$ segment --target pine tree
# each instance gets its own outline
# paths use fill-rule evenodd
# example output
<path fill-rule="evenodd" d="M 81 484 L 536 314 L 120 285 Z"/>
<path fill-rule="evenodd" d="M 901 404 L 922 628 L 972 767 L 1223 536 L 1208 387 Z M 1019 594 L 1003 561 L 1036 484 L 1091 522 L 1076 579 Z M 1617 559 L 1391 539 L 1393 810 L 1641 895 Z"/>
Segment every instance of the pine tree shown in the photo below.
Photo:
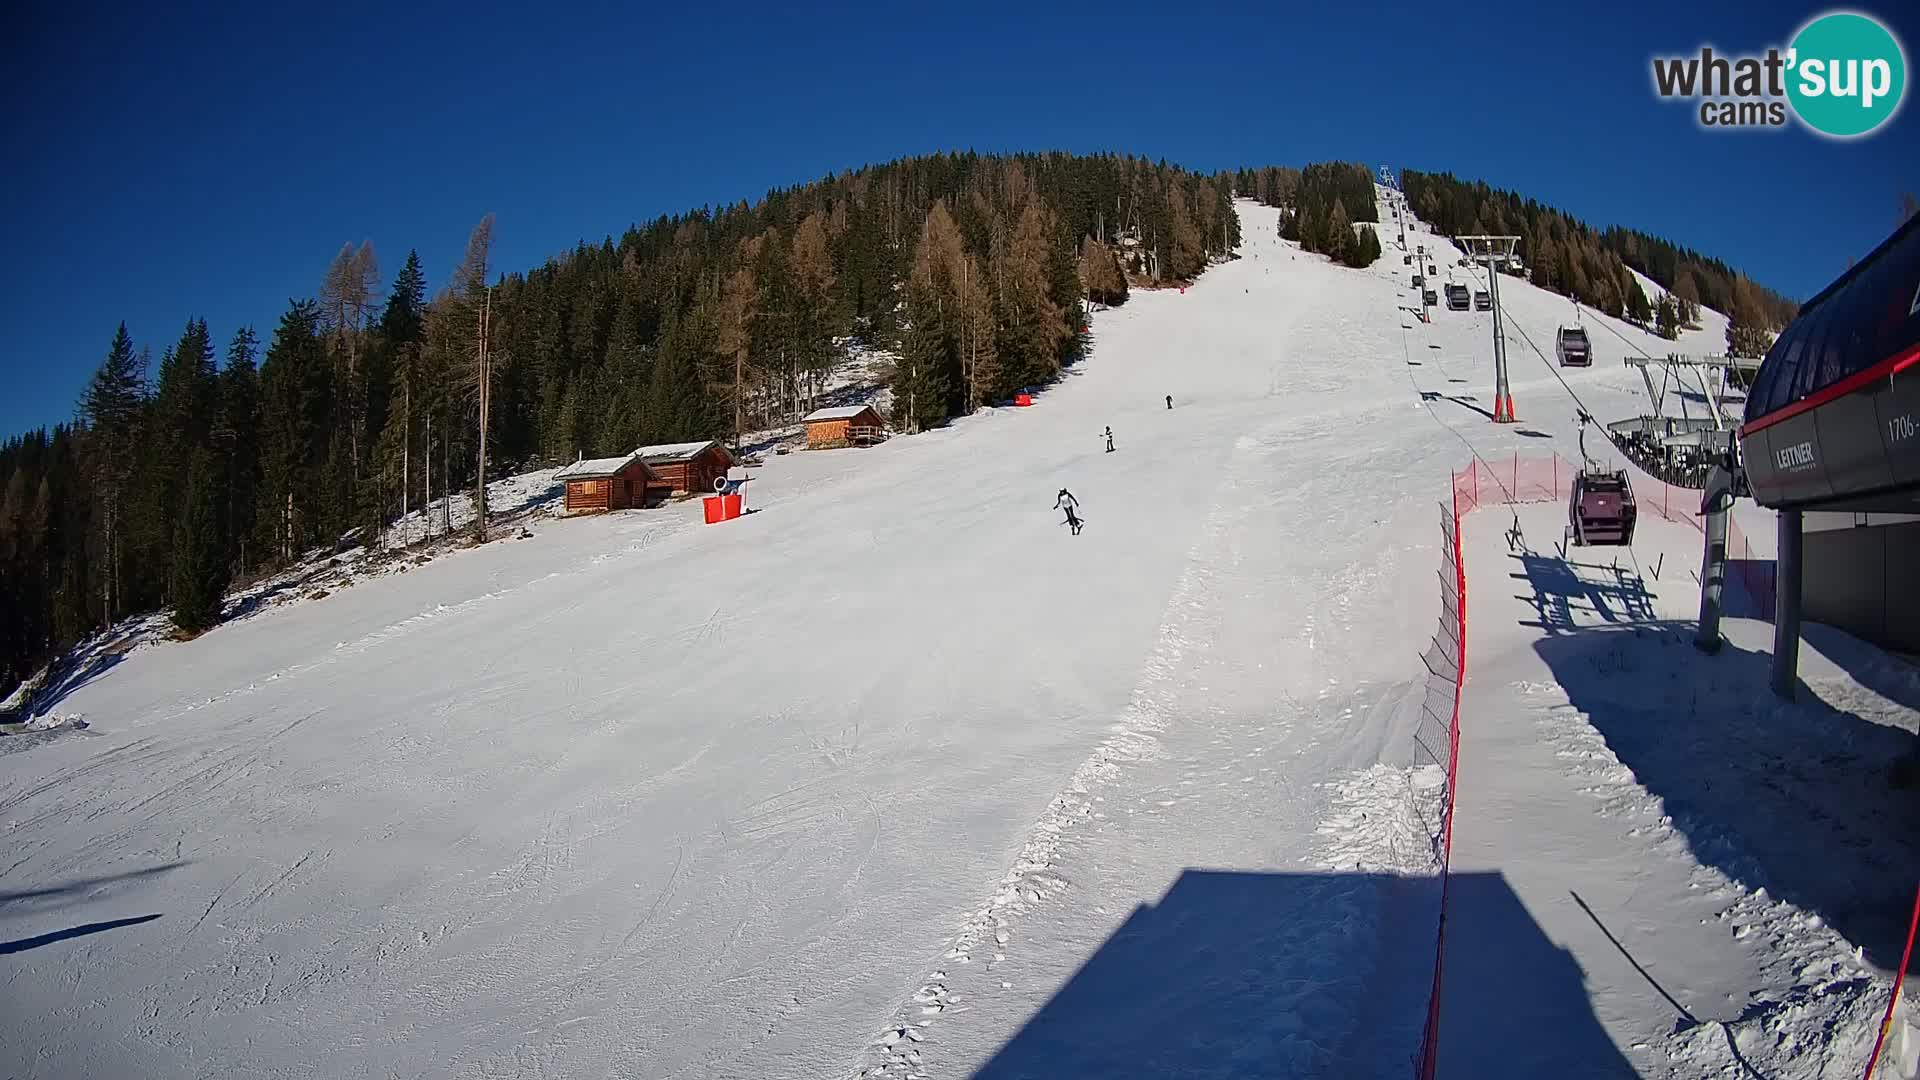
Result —
<path fill-rule="evenodd" d="M 182 632 L 193 635 L 217 623 L 228 578 L 228 562 L 222 549 L 220 515 L 221 471 L 212 452 L 202 447 L 192 453 L 173 537 L 168 590 L 174 623 Z"/>
<path fill-rule="evenodd" d="M 322 472 L 332 442 L 327 429 L 330 377 L 317 306 L 310 300 L 297 300 L 283 314 L 260 370 L 260 425 L 262 477 L 256 522 L 260 550 L 285 563 L 320 537 L 325 527 L 315 495 L 324 489 Z"/>
<path fill-rule="evenodd" d="M 1037 202 L 1030 202 L 1019 214 L 994 275 L 999 287 L 996 297 L 996 317 L 1000 330 L 997 353 L 1001 383 L 993 396 L 999 397 L 1023 387 L 1047 383 L 1058 373 L 1065 343 L 1074 329 L 1053 296 L 1051 227 L 1046 210 Z"/>
<path fill-rule="evenodd" d="M 1626 288 L 1627 304 L 1627 318 L 1637 325 L 1645 327 L 1654 316 L 1654 309 L 1643 290 L 1636 281 L 1630 281 Z"/>
<path fill-rule="evenodd" d="M 1355 239 L 1352 221 L 1342 200 L 1336 198 L 1327 220 L 1325 247 L 1325 253 L 1335 261 L 1352 264 Z"/>
<path fill-rule="evenodd" d="M 120 582 L 126 490 L 132 467 L 132 455 L 145 402 L 144 366 L 137 358 L 125 322 L 120 323 L 107 354 L 83 395 L 80 412 L 90 434 L 92 482 L 102 505 L 101 588 L 103 621 L 111 622 L 123 612 Z"/>
<path fill-rule="evenodd" d="M 1378 239 L 1372 226 L 1365 223 L 1354 228 L 1356 235 L 1345 260 L 1347 267 L 1362 268 L 1370 265 L 1379 258 L 1381 251 Z"/>
<path fill-rule="evenodd" d="M 163 549 L 154 553 L 161 566 L 170 561 L 165 546 L 171 543 L 173 509 L 180 505 L 190 461 L 197 451 L 209 448 L 212 429 L 217 416 L 218 392 L 212 343 L 204 320 L 189 320 L 177 344 L 164 355 L 156 388 L 142 472 L 148 535 L 158 541 Z"/>
<path fill-rule="evenodd" d="M 239 570 L 249 567 L 256 550 L 250 547 L 260 480 L 259 439 L 259 382 L 255 359 L 258 341 L 251 327 L 242 327 L 234 336 L 228 350 L 226 364 L 219 377 L 218 414 L 212 435 L 213 448 L 224 458 L 222 527 L 223 551 L 229 564 Z"/>
<path fill-rule="evenodd" d="M 1663 294 L 1655 308 L 1655 328 L 1658 335 L 1671 341 L 1677 337 L 1680 323 L 1676 302 L 1671 294 Z"/>
<path fill-rule="evenodd" d="M 396 276 L 390 290 L 380 322 L 380 335 L 390 344 L 418 343 L 421 336 L 426 290 L 426 283 L 417 251 L 410 250 L 402 268 Z"/>
<path fill-rule="evenodd" d="M 931 286 L 917 285 L 909 289 L 908 310 L 909 323 L 892 378 L 894 425 L 912 433 L 944 425 L 953 413 L 952 405 L 960 360 L 953 346 L 953 333 L 947 322 L 946 300 Z"/>

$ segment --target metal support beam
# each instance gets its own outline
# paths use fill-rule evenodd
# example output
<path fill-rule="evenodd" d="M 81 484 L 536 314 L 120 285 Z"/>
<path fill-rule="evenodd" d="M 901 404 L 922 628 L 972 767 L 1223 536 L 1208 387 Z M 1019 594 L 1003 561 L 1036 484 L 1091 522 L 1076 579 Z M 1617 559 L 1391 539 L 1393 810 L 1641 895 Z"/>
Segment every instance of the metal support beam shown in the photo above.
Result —
<path fill-rule="evenodd" d="M 1637 364 L 1647 389 L 1649 399 L 1655 416 L 1663 416 L 1663 393 L 1655 387 L 1651 379 L 1649 365 L 1643 360 Z M 1634 358 L 1629 357 L 1626 361 L 1629 365 L 1634 365 Z"/>
<path fill-rule="evenodd" d="M 1801 626 L 1802 561 L 1803 546 L 1802 510 L 1780 510 L 1778 514 L 1778 544 L 1775 627 L 1771 674 L 1771 686 L 1775 694 L 1785 700 L 1792 701 L 1796 696 L 1798 656 Z"/>
<path fill-rule="evenodd" d="M 1722 643 L 1720 631 L 1726 563 L 1726 553 L 1729 511 L 1733 501 L 1733 474 L 1725 462 L 1715 464 L 1708 477 L 1700 511 L 1705 515 L 1705 545 L 1701 576 L 1701 601 L 1695 646 L 1710 655 L 1718 652 Z"/>
<path fill-rule="evenodd" d="M 1496 380 L 1493 415 L 1495 423 L 1511 423 L 1516 421 L 1506 359 L 1503 316 L 1498 285 L 1499 267 L 1510 259 L 1520 238 L 1515 236 L 1471 235 L 1457 238 L 1468 245 L 1468 255 L 1476 261 L 1483 261 L 1487 269 L 1492 316 L 1492 330 Z"/>
<path fill-rule="evenodd" d="M 1515 422 L 1514 408 L 1508 373 L 1499 289 L 1497 281 L 1498 271 L 1490 258 L 1488 262 L 1489 286 L 1493 328 L 1493 344 L 1496 374 L 1495 401 L 1495 422 Z"/>

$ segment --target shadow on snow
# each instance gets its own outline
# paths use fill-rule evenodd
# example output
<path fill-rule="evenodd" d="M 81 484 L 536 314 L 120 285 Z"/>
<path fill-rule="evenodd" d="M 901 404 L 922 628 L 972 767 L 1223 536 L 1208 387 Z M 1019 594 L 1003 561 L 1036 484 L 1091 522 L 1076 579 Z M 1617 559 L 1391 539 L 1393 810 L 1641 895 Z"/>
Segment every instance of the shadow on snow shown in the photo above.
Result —
<path fill-rule="evenodd" d="M 1417 1049 L 1430 985 L 1436 878 L 1364 873 L 1265 873 L 1185 870 L 1158 903 L 1141 905 L 1075 974 L 974 1076 L 979 1080 L 1072 1076 L 1119 1078 L 1288 1077 L 1405 1074 Z M 1603 1032 L 1589 1003 L 1582 972 L 1567 952 L 1548 941 L 1499 873 L 1455 874 L 1460 909 L 1476 911 L 1474 922 L 1450 931 L 1439 1060 L 1449 1075 L 1632 1076 L 1632 1070 Z M 1516 1073 L 1509 1067 L 1516 1054 L 1543 1067 Z M 1394 924 L 1418 930 L 1394 936 Z"/>
<path fill-rule="evenodd" d="M 1769 655 L 1726 641 L 1713 657 L 1694 649 L 1695 622 L 1652 618 L 1651 594 L 1638 574 L 1623 566 L 1516 553 L 1539 621 L 1522 621 L 1547 632 L 1534 646 L 1569 699 L 1639 783 L 1659 799 L 1699 860 L 1818 916 L 1884 970 L 1897 966 L 1912 901 L 1913 867 L 1920 864 L 1920 797 L 1891 783 L 1892 766 L 1915 749 L 1911 709 L 1920 708 L 1920 672 L 1833 628 L 1808 623 L 1802 638 L 1850 677 L 1802 679 L 1797 702 L 1782 702 L 1769 691 Z M 1599 625 L 1576 623 L 1576 610 L 1597 617 Z M 1674 587 L 1696 588 L 1689 577 Z M 1740 592 L 1730 578 L 1727 596 Z"/>

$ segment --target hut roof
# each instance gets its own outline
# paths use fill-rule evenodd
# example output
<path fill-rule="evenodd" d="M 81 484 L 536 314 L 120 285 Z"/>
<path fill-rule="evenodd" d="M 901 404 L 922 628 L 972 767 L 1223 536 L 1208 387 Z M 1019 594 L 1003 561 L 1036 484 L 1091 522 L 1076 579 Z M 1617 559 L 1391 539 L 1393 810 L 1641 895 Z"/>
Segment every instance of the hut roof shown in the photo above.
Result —
<path fill-rule="evenodd" d="M 649 465 L 666 464 L 689 461 L 708 449 L 719 445 L 715 439 L 691 442 L 645 446 L 639 448 L 634 452 Z"/>
<path fill-rule="evenodd" d="M 558 480 L 596 479 L 614 476 L 625 470 L 643 456 L 636 452 L 620 457 L 579 460 L 559 470 L 555 475 Z"/>
<path fill-rule="evenodd" d="M 876 411 L 871 404 L 818 409 L 803 418 L 803 423 L 810 423 L 852 419 L 868 412 Z"/>

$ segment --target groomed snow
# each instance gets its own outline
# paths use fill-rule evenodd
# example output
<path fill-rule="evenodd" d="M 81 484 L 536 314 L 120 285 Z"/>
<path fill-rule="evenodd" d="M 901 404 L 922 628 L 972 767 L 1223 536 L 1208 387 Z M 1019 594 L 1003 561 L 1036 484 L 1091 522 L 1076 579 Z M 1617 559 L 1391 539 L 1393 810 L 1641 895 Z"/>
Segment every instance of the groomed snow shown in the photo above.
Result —
<path fill-rule="evenodd" d="M 1242 203 L 1245 252 L 1182 292 L 1144 292 L 1093 319 L 1094 354 L 1029 408 L 989 409 L 944 429 L 872 448 L 782 456 L 755 473 L 754 515 L 706 527 L 691 504 L 563 522 L 531 517 L 532 537 L 449 554 L 403 574 L 128 655 L 61 703 L 90 729 L 0 760 L 1 915 L 13 932 L 0 1072 L 61 1075 L 821 1077 L 867 1070 L 896 1075 L 1400 1076 L 1416 1046 L 1432 971 L 1434 773 L 1411 753 L 1426 676 L 1419 657 L 1438 615 L 1438 506 L 1464 460 L 1549 448 L 1577 456 L 1572 403 L 1547 365 L 1513 342 L 1519 426 L 1492 426 L 1486 314 L 1438 311 L 1431 327 L 1412 320 L 1396 249 L 1367 271 L 1342 270 L 1276 239 L 1274 212 Z M 1623 351 L 1673 346 L 1590 314 L 1599 360 L 1566 379 L 1603 421 L 1645 408 Z M 1528 957 L 1560 956 L 1523 867 L 1501 865 L 1455 882 L 1509 914 L 1507 946 Z M 1567 301 L 1503 278 L 1501 294 L 1516 327 L 1548 350 Z M 1077 495 L 1087 527 L 1074 538 L 1051 508 L 1059 487 Z M 1562 1031 L 1507 1031 L 1506 1038 L 1551 1041 Z"/>

